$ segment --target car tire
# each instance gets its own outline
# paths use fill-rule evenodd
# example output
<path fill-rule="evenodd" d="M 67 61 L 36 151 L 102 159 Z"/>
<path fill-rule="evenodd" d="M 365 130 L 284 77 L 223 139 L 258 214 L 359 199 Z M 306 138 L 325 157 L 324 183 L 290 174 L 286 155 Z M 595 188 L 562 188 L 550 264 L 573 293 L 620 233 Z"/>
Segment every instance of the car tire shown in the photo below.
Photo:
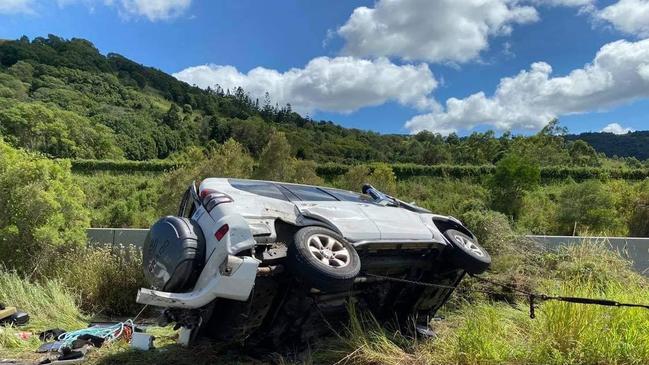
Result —
<path fill-rule="evenodd" d="M 295 233 L 293 242 L 289 245 L 287 258 L 290 270 L 299 279 L 311 287 L 324 292 L 338 292 L 345 291 L 351 288 L 355 279 L 359 272 L 361 264 L 358 254 L 352 245 L 345 241 L 339 234 L 326 228 L 313 226 L 300 229 Z"/>
<path fill-rule="evenodd" d="M 452 245 L 452 250 L 449 251 L 449 258 L 451 262 L 470 274 L 480 274 L 484 272 L 490 267 L 491 261 L 491 257 L 483 247 L 479 245 L 476 238 L 470 236 L 463 232 L 453 229 L 444 231 L 444 235 Z"/>

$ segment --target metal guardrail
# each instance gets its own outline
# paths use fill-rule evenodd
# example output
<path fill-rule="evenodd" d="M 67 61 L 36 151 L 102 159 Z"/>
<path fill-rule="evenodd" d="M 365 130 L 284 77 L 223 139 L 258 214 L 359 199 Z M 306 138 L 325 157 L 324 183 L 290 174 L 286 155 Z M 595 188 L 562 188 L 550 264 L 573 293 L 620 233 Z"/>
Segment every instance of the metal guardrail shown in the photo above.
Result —
<path fill-rule="evenodd" d="M 619 252 L 624 257 L 629 259 L 632 263 L 634 268 L 645 275 L 649 276 L 649 238 L 617 237 L 591 237 L 528 235 L 527 237 L 549 250 L 555 250 L 562 246 L 578 244 L 585 242 L 600 242 Z M 131 244 L 141 248 L 148 232 L 148 229 L 117 228 L 89 228 L 87 232 L 90 244 L 99 243 L 117 245 L 126 245 Z"/>

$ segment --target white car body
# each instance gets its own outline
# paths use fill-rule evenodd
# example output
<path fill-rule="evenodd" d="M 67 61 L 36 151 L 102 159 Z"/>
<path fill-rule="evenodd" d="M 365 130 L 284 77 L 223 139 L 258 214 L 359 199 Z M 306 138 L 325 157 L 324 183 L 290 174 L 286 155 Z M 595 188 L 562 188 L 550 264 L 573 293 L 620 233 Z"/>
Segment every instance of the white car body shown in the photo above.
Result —
<path fill-rule="evenodd" d="M 209 178 L 202 181 L 195 195 L 191 218 L 198 222 L 204 233 L 206 248 L 206 263 L 192 290 L 184 293 L 174 293 L 142 288 L 138 293 L 137 302 L 161 307 L 190 309 L 203 307 L 216 298 L 224 298 L 242 301 L 247 300 L 254 285 L 260 261 L 252 255 L 241 255 L 247 250 L 251 250 L 259 243 L 275 242 L 278 237 L 275 224 L 277 220 L 296 226 L 323 226 L 337 232 L 357 249 L 367 246 L 374 251 L 389 247 L 409 245 L 449 245 L 448 241 L 434 223 L 434 219 L 454 222 L 461 225 L 455 218 L 432 214 L 424 210 L 415 212 L 400 207 L 378 204 L 360 194 L 342 190 L 304 185 L 252 180 L 243 180 L 223 178 Z M 208 212 L 204 206 L 197 201 L 206 192 L 220 192 L 232 198 L 231 202 L 217 205 Z M 215 236 L 217 231 L 227 224 L 229 228 L 226 235 L 219 241 Z M 304 195 L 297 191 L 304 191 Z"/>

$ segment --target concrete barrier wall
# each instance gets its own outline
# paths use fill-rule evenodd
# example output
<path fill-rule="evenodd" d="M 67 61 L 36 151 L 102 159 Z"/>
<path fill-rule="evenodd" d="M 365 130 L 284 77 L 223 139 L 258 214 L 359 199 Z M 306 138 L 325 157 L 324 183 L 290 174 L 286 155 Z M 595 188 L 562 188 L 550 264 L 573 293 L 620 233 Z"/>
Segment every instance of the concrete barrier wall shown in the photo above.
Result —
<path fill-rule="evenodd" d="M 538 243 L 546 249 L 551 250 L 555 250 L 562 246 L 569 245 L 580 244 L 584 242 L 599 242 L 621 253 L 623 257 L 627 258 L 633 262 L 633 267 L 638 271 L 649 277 L 649 238 L 609 237 L 611 238 L 597 237 L 552 236 L 532 235 L 526 237 L 528 237 Z M 149 229 L 112 228 L 92 228 L 87 231 L 90 244 L 94 244 L 99 243 L 117 245 L 125 245 L 132 244 L 141 248 Z"/>
<path fill-rule="evenodd" d="M 141 248 L 148 233 L 148 229 L 115 228 L 114 228 L 91 228 L 87 230 L 88 240 L 90 244 L 101 244 L 124 245 L 131 244 Z"/>
<path fill-rule="evenodd" d="M 649 238 L 621 237 L 587 237 L 531 235 L 527 237 L 537 242 L 546 249 L 551 250 L 555 250 L 562 246 L 580 244 L 586 242 L 596 242 L 605 245 L 618 252 L 624 257 L 632 261 L 634 269 L 643 274 L 649 276 Z"/>

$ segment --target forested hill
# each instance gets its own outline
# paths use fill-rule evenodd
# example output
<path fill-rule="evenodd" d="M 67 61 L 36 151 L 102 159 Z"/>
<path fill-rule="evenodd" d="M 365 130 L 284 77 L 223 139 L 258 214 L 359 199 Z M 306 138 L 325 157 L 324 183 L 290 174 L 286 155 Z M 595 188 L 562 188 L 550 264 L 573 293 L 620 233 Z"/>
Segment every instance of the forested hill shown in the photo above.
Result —
<path fill-rule="evenodd" d="M 300 159 L 348 163 L 372 161 L 407 162 L 426 164 L 492 164 L 509 152 L 526 155 L 544 165 L 559 165 L 564 164 L 599 165 L 595 151 L 585 143 L 575 143 L 562 138 L 563 130 L 554 122 L 533 137 L 514 137 L 509 134 L 496 138 L 493 132 L 475 133 L 462 139 L 453 134 L 445 137 L 427 131 L 414 135 L 386 135 L 341 127 L 329 121 L 313 121 L 292 111 L 290 105 L 272 105 L 269 97 L 259 100 L 251 98 L 242 89 L 224 90 L 216 84 L 213 89 L 203 90 L 186 84 L 159 70 L 144 66 L 115 53 L 101 54 L 90 41 L 80 39 L 67 40 L 51 35 L 44 37 L 0 41 L 0 138 L 15 146 L 37 151 L 53 157 L 73 158 L 146 160 L 168 158 L 190 146 L 208 146 L 234 137 L 256 158 L 275 130 L 283 131 L 290 142 L 293 155 Z"/>
<path fill-rule="evenodd" d="M 595 148 L 599 152 L 603 153 L 610 157 L 616 156 L 623 157 L 634 157 L 640 160 L 645 160 L 649 159 L 649 131 L 639 131 L 618 135 L 610 133 L 594 132 L 566 136 L 567 139 L 572 140 L 580 139 L 585 141 Z"/>

